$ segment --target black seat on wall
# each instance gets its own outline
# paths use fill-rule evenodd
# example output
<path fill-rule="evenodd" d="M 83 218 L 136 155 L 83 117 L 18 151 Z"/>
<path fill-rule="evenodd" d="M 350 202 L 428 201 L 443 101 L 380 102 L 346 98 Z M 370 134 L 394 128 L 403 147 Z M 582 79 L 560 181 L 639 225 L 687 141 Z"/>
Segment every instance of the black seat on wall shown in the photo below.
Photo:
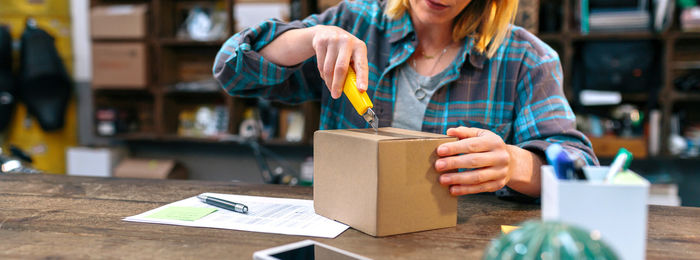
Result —
<path fill-rule="evenodd" d="M 0 26 L 0 132 L 6 129 L 10 122 L 11 117 L 15 101 L 16 89 L 15 81 L 12 72 L 12 39 L 8 28 L 4 26 Z"/>
<path fill-rule="evenodd" d="M 54 38 L 46 32 L 36 27 L 35 22 L 30 19 L 25 30 L 22 35 L 21 39 L 19 87 L 19 94 L 26 105 L 29 113 L 34 116 L 45 131 L 60 130 L 64 124 L 65 111 L 69 100 L 71 89 L 71 81 L 54 44 Z"/>

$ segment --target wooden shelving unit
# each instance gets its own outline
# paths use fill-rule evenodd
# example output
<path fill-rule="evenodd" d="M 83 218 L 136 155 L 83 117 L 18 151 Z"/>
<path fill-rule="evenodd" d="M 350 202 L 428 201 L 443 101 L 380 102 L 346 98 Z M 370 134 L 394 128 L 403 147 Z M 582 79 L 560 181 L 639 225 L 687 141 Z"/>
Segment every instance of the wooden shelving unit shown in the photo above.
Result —
<path fill-rule="evenodd" d="M 220 141 L 215 138 L 204 137 L 199 138 L 177 136 L 177 114 L 185 106 L 206 103 L 224 105 L 229 113 L 228 134 L 234 135 L 238 134 L 238 127 L 243 119 L 243 111 L 254 102 L 229 96 L 220 89 L 214 90 L 194 91 L 173 89 L 172 85 L 180 80 L 178 73 L 178 66 L 185 62 L 190 66 L 205 68 L 209 74 L 216 53 L 224 42 L 225 38 L 209 41 L 184 40 L 176 37 L 177 28 L 184 18 L 182 10 L 193 5 L 223 5 L 227 14 L 228 36 L 234 34 L 234 16 L 235 0 L 212 1 L 208 0 L 91 0 L 91 6 L 99 5 L 133 3 L 145 3 L 149 5 L 149 34 L 145 41 L 149 49 L 151 83 L 146 90 L 94 90 L 95 99 L 98 103 L 102 101 L 120 107 L 134 107 L 149 110 L 150 116 L 146 115 L 145 130 L 115 136 L 127 140 L 150 140 L 199 142 L 206 143 Z M 658 105 L 662 112 L 662 138 L 663 155 L 668 156 L 666 140 L 669 134 L 669 119 L 679 103 L 690 104 L 700 101 L 700 92 L 682 92 L 675 89 L 673 83 L 680 70 L 700 70 L 700 55 L 688 57 L 689 43 L 700 43 L 700 33 L 679 32 L 676 18 L 670 30 L 665 32 L 645 32 L 593 33 L 583 34 L 576 28 L 574 12 L 577 0 L 541 0 L 541 3 L 552 2 L 559 6 L 561 17 L 558 31 L 539 32 L 539 37 L 550 45 L 559 53 L 564 73 L 564 87 L 567 98 L 571 101 L 575 100 L 573 88 L 574 63 L 580 53 L 580 44 L 592 41 L 650 40 L 656 43 L 660 64 L 657 72 L 660 79 L 658 95 L 654 96 L 646 92 L 623 94 L 623 102 L 643 104 L 652 98 Z M 304 112 L 306 120 L 304 138 L 301 144 L 309 144 L 314 130 L 318 125 L 318 103 L 307 103 L 295 107 Z M 303 0 L 301 6 L 308 11 L 300 16 L 305 17 L 312 10 L 317 10 L 315 0 Z M 286 142 L 274 137 L 267 143 L 285 146 Z"/>
<path fill-rule="evenodd" d="M 148 122 L 138 122 L 139 129 L 133 132 L 119 133 L 111 137 L 126 141 L 144 141 L 206 143 L 232 143 L 227 137 L 207 136 L 198 137 L 178 135 L 179 113 L 184 110 L 201 105 L 225 106 L 228 115 L 228 131 L 223 135 L 236 136 L 245 110 L 256 102 L 233 97 L 226 94 L 216 82 L 216 89 L 209 88 L 200 90 L 176 89 L 172 86 L 179 82 L 194 82 L 193 77 L 201 76 L 201 80 L 212 79 L 211 70 L 216 54 L 227 38 L 234 34 L 235 22 L 234 16 L 235 0 L 90 0 L 91 6 L 130 4 L 148 4 L 148 14 L 147 37 L 139 41 L 146 43 L 148 49 L 150 82 L 145 90 L 118 89 L 94 89 L 95 110 L 99 107 L 110 107 L 133 110 L 147 110 L 138 112 L 151 114 L 144 117 Z M 216 6 L 225 10 L 227 28 L 224 37 L 209 41 L 201 41 L 177 38 L 177 30 L 186 17 L 186 11 L 194 6 L 207 7 Z M 300 142 L 290 142 L 289 145 L 310 145 L 313 133 L 318 128 L 318 118 L 310 118 L 318 114 L 319 106 L 315 101 L 295 106 L 281 105 L 286 108 L 291 108 L 306 112 L 304 139 Z M 275 137 L 263 142 L 275 145 L 287 145 L 284 139 Z M 93 40 L 101 42 L 124 42 L 129 40 Z M 182 70 L 186 70 L 190 78 L 186 78 Z M 307 11 L 301 15 L 309 15 Z"/>
<path fill-rule="evenodd" d="M 650 100 L 657 102 L 662 113 L 662 126 L 661 141 L 662 153 L 658 156 L 665 157 L 670 156 L 667 142 L 669 134 L 670 118 L 679 102 L 700 102 L 700 92 L 681 92 L 675 89 L 673 82 L 679 70 L 700 70 L 700 48 L 695 49 L 696 55 L 689 60 L 679 60 L 676 53 L 679 48 L 679 41 L 696 41 L 700 47 L 700 32 L 683 32 L 679 31 L 677 15 L 670 30 L 663 32 L 630 32 L 608 33 L 594 32 L 586 34 L 581 34 L 575 23 L 575 7 L 579 0 L 541 0 L 541 3 L 552 2 L 558 5 L 561 9 L 562 18 L 559 31 L 550 32 L 541 32 L 537 36 L 550 45 L 559 53 L 564 73 L 564 87 L 567 98 L 571 101 L 575 100 L 573 87 L 574 63 L 580 51 L 577 45 L 591 41 L 615 41 L 648 40 L 656 42 L 658 46 L 657 50 L 660 64 L 658 74 L 660 81 L 658 95 L 652 96 L 646 91 L 635 93 L 622 93 L 624 103 L 644 104 Z M 601 140 L 608 142 L 614 137 L 607 136 L 603 138 L 592 138 L 594 142 Z M 640 139 L 628 140 L 639 144 Z M 646 113 L 651 108 L 641 107 Z"/>

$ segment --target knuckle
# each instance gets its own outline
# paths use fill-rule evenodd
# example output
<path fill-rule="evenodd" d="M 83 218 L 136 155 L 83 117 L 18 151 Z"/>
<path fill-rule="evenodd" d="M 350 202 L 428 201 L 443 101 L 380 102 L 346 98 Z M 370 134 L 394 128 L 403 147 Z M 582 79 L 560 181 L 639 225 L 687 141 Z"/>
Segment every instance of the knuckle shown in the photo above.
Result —
<path fill-rule="evenodd" d="M 498 153 L 493 157 L 495 157 L 495 161 L 497 165 L 504 165 L 508 163 L 509 159 L 509 157 L 507 153 Z"/>
<path fill-rule="evenodd" d="M 504 186 L 502 179 L 501 181 L 493 182 L 490 186 L 490 192 L 494 192 L 500 189 Z"/>
<path fill-rule="evenodd" d="M 485 185 L 485 190 L 488 192 L 494 192 L 498 190 L 499 188 L 498 189 L 497 185 L 489 184 L 490 185 Z"/>
<path fill-rule="evenodd" d="M 341 66 L 336 66 L 334 70 L 334 73 L 338 75 L 345 75 L 343 74 L 347 73 L 347 69 L 348 71 L 347 67 Z"/>
<path fill-rule="evenodd" d="M 482 183 L 483 181 L 483 176 L 480 174 L 473 174 L 472 177 L 473 183 L 478 184 Z"/>
<path fill-rule="evenodd" d="M 317 44 L 322 45 L 327 45 L 329 41 L 330 40 L 328 35 L 324 34 L 317 38 Z"/>
<path fill-rule="evenodd" d="M 505 152 L 501 154 L 501 158 L 500 158 L 502 163 L 504 164 L 508 164 L 510 160 L 510 155 L 506 152 Z"/>
<path fill-rule="evenodd" d="M 475 164 L 475 159 L 471 156 L 462 156 L 461 163 L 461 168 L 475 168 L 473 167 Z"/>
<path fill-rule="evenodd" d="M 464 152 L 470 152 L 475 151 L 476 145 L 472 142 L 467 142 L 468 139 L 464 139 L 463 143 L 462 141 Z"/>
<path fill-rule="evenodd" d="M 479 187 L 471 186 L 467 186 L 465 187 L 464 187 L 462 195 L 467 194 L 472 194 L 481 192 L 478 190 L 480 189 Z"/>
<path fill-rule="evenodd" d="M 365 51 L 366 53 L 367 48 L 365 43 L 362 41 L 356 38 L 355 38 L 353 42 L 354 46 L 356 46 L 356 48 L 362 51 Z"/>

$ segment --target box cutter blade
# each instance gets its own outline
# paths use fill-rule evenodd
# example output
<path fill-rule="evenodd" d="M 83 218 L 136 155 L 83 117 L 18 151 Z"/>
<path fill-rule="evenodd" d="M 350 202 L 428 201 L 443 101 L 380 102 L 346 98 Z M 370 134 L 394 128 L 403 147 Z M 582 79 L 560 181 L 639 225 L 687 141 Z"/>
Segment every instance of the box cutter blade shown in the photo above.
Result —
<path fill-rule="evenodd" d="M 349 66 L 343 89 L 344 93 L 351 103 L 359 115 L 363 117 L 372 127 L 376 132 L 378 129 L 378 118 L 376 114 L 372 109 L 373 105 L 366 91 L 361 93 L 357 88 L 356 77 L 355 71 Z"/>

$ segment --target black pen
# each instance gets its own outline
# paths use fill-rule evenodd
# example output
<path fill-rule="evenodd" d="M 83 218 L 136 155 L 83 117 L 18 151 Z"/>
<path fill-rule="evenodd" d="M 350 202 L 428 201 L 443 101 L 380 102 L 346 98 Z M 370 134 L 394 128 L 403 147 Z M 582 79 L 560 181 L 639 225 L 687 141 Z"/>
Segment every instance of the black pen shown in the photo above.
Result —
<path fill-rule="evenodd" d="M 245 205 L 240 203 L 233 202 L 218 198 L 204 195 L 205 194 L 201 194 L 196 196 L 203 202 L 207 204 L 221 208 L 240 213 L 247 214 L 249 208 Z"/>

